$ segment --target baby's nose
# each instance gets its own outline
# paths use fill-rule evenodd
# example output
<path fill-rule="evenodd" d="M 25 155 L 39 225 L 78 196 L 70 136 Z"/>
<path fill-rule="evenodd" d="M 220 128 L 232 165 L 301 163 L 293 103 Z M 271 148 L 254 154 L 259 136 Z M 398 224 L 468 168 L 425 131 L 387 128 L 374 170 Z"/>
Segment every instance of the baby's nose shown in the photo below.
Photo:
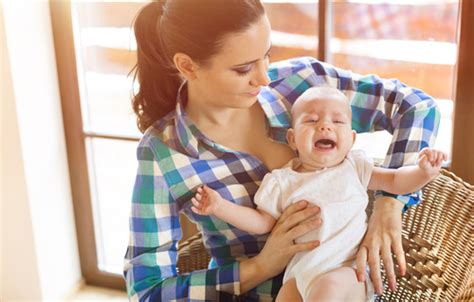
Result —
<path fill-rule="evenodd" d="M 332 129 L 331 125 L 328 123 L 323 123 L 319 126 L 319 130 L 322 131 L 331 131 Z"/>

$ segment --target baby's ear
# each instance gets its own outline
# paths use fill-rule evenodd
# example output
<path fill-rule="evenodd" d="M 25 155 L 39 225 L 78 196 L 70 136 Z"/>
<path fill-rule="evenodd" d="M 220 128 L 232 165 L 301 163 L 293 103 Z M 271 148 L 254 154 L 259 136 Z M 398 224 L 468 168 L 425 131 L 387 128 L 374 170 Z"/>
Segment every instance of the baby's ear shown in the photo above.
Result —
<path fill-rule="evenodd" d="M 353 142 L 352 140 L 352 144 L 353 146 L 356 140 L 356 137 L 357 135 L 355 130 L 352 130 L 352 136 Z"/>
<path fill-rule="evenodd" d="M 294 131 L 293 128 L 289 128 L 287 131 L 287 135 L 286 136 L 289 146 L 295 151 L 296 151 L 296 147 L 294 135 Z"/>

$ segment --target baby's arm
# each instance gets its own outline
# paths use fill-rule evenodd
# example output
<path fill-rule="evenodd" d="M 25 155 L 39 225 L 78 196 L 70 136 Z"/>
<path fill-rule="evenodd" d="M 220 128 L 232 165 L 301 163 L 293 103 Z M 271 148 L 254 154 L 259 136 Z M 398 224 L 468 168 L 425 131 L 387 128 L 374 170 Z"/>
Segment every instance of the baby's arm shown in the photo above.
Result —
<path fill-rule="evenodd" d="M 443 160 L 447 160 L 447 156 L 444 152 L 427 148 L 424 148 L 419 154 L 419 158 L 418 165 L 414 166 L 407 166 L 396 169 L 389 169 L 374 167 L 372 175 L 368 187 L 370 190 L 382 190 L 394 194 L 407 194 L 419 190 L 439 174 Z"/>
<path fill-rule="evenodd" d="M 274 225 L 276 220 L 273 216 L 261 210 L 235 204 L 221 197 L 218 192 L 206 186 L 198 188 L 197 192 L 192 200 L 192 211 L 200 215 L 214 215 L 223 220 L 233 225 L 239 229 L 252 233 L 259 234 L 264 234 L 270 232 Z"/>

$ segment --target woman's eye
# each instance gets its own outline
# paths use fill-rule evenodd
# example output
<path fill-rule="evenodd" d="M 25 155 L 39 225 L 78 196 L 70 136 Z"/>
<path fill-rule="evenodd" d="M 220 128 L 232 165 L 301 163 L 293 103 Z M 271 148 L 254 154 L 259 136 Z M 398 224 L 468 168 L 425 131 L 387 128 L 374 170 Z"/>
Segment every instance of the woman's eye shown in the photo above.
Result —
<path fill-rule="evenodd" d="M 238 75 L 242 76 L 246 75 L 251 71 L 251 67 L 245 67 L 247 68 L 243 68 L 235 69 L 235 71 L 236 71 Z"/>

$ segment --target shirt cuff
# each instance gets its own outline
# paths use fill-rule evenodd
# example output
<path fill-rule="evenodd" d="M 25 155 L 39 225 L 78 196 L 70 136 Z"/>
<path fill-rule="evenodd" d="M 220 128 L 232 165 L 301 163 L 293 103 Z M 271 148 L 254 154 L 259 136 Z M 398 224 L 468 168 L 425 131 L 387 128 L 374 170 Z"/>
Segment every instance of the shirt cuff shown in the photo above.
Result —
<path fill-rule="evenodd" d="M 410 194 L 403 195 L 399 195 L 393 194 L 383 191 L 376 191 L 374 195 L 376 199 L 382 196 L 386 196 L 394 198 L 401 202 L 404 206 L 402 212 L 405 213 L 408 209 L 410 207 L 414 205 L 418 205 L 419 204 L 421 200 L 421 196 L 422 192 L 420 191 L 415 192 Z"/>
<path fill-rule="evenodd" d="M 225 292 L 236 296 L 240 295 L 240 261 L 236 261 L 233 263 L 229 264 L 218 267 L 216 285 L 216 290 L 220 292 Z"/>

